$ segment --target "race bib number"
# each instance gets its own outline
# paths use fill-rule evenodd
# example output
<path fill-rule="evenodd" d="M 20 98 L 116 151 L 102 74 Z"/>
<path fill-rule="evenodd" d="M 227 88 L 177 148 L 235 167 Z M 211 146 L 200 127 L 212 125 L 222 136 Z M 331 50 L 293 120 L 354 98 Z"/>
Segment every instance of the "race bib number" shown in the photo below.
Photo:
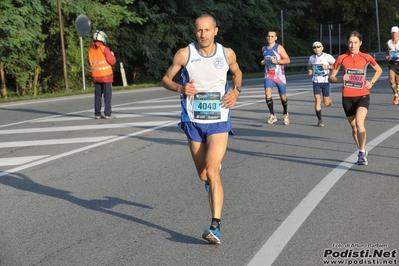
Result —
<path fill-rule="evenodd" d="M 313 64 L 313 75 L 316 76 L 323 76 L 325 75 L 325 71 L 323 67 L 323 64 Z"/>
<path fill-rule="evenodd" d="M 194 117 L 195 119 L 206 120 L 214 120 L 221 119 L 221 96 L 220 92 L 205 92 L 203 93 L 199 93 L 195 95 L 194 96 Z"/>
<path fill-rule="evenodd" d="M 267 56 L 263 59 L 265 60 L 265 64 L 267 68 L 268 71 L 273 70 L 277 69 L 276 68 L 276 64 L 273 64 L 271 60 L 273 58 L 277 58 L 274 56 Z"/>
<path fill-rule="evenodd" d="M 358 89 L 362 89 L 364 85 L 366 78 L 366 71 L 362 69 L 348 69 L 347 68 L 346 73 L 348 76 L 348 80 L 344 81 L 344 86 L 346 87 Z"/>
<path fill-rule="evenodd" d="M 390 51 L 389 55 L 390 53 L 390 59 L 393 60 L 398 60 L 399 58 L 398 57 L 399 51 Z"/>

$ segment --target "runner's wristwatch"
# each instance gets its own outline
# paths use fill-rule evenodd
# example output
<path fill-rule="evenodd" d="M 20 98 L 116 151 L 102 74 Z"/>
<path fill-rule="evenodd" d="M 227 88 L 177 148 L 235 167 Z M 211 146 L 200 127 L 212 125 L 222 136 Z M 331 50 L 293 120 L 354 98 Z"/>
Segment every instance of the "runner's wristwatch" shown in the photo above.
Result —
<path fill-rule="evenodd" d="M 232 89 L 236 89 L 240 92 L 238 93 L 241 94 L 241 88 L 238 86 L 236 86 Z"/>

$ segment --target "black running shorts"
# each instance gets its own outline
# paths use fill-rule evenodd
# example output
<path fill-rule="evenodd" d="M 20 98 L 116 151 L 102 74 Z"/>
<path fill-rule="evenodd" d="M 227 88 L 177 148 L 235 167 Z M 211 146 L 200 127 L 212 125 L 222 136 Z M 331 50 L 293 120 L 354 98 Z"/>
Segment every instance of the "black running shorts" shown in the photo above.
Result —
<path fill-rule="evenodd" d="M 369 108 L 370 100 L 370 95 L 366 95 L 368 96 L 352 97 L 343 97 L 342 99 L 342 103 L 346 117 L 350 117 L 356 115 L 356 111 L 358 107 L 364 107 L 367 109 Z"/>

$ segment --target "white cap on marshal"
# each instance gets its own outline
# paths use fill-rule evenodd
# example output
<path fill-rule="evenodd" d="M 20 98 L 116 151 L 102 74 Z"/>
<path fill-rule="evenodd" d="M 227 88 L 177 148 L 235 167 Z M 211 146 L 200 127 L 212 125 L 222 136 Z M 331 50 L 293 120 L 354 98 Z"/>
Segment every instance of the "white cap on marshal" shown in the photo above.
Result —
<path fill-rule="evenodd" d="M 323 47 L 322 43 L 318 41 L 314 42 L 314 44 L 313 42 L 312 47 L 317 46 L 319 46 Z"/>

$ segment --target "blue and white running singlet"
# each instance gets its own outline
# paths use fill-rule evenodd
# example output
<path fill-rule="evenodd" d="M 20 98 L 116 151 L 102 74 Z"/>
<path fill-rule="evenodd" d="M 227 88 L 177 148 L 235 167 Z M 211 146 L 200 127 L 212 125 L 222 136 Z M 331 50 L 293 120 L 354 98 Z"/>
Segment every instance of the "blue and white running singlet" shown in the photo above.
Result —
<path fill-rule="evenodd" d="M 274 81 L 275 83 L 280 84 L 286 84 L 286 81 L 284 69 L 284 65 L 276 64 L 271 63 L 271 58 L 275 58 L 278 60 L 282 59 L 280 54 L 278 52 L 278 48 L 279 44 L 277 43 L 270 49 L 268 49 L 266 45 L 263 48 L 263 57 L 265 61 L 265 79 L 270 79 Z"/>
<path fill-rule="evenodd" d="M 330 70 L 325 70 L 322 65 L 333 65 L 335 61 L 335 58 L 331 55 L 323 52 L 319 55 L 314 54 L 309 58 L 308 65 L 309 66 L 313 68 L 313 76 L 312 81 L 316 83 L 328 83 L 328 79 L 330 72 Z"/>
<path fill-rule="evenodd" d="M 389 56 L 391 61 L 399 61 L 399 42 L 398 42 L 395 44 L 392 43 L 392 39 L 389 39 L 387 43 Z"/>
<path fill-rule="evenodd" d="M 216 43 L 215 53 L 211 56 L 202 56 L 197 49 L 195 42 L 188 44 L 189 54 L 188 61 L 181 71 L 179 83 L 183 85 L 193 80 L 198 93 L 193 96 L 180 95 L 182 109 L 181 118 L 181 122 L 212 123 L 230 121 L 229 110 L 220 104 L 223 97 L 228 90 L 227 75 L 229 68 L 227 60 L 225 55 L 223 45 Z"/>

